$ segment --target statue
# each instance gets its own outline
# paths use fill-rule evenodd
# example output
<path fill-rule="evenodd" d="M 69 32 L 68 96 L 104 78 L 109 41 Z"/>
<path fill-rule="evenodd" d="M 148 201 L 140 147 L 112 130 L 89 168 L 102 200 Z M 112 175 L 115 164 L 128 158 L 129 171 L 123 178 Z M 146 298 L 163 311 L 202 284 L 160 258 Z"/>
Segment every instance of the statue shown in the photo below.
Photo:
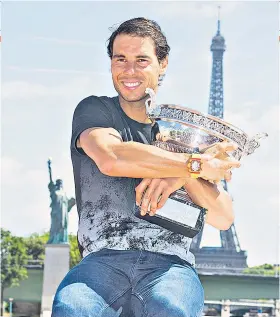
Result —
<path fill-rule="evenodd" d="M 57 179 L 55 183 L 53 182 L 52 178 L 51 159 L 48 160 L 48 165 L 50 180 L 48 187 L 50 192 L 51 204 L 50 203 L 51 211 L 51 222 L 50 235 L 49 239 L 47 243 L 50 244 L 63 244 L 68 243 L 68 234 L 67 230 L 68 226 L 68 214 L 72 208 L 75 204 L 75 199 L 73 198 L 68 199 L 64 190 L 63 189 L 63 183 L 61 179 Z"/>

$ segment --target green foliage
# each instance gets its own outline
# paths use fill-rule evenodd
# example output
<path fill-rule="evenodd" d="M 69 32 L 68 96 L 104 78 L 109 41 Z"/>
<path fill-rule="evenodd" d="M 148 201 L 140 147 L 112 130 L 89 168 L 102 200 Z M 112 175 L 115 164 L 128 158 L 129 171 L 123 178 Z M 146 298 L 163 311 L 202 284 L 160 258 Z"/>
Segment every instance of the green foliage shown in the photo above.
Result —
<path fill-rule="evenodd" d="M 35 260 L 41 260 L 43 261 L 45 254 L 45 245 L 47 242 L 49 238 L 49 234 L 48 232 L 41 235 L 35 233 L 30 236 L 26 238 L 24 238 L 26 245 L 27 249 L 27 253 L 30 257 L 30 259 Z M 77 240 L 77 236 L 75 235 L 69 234 L 68 239 L 69 237 L 70 251 L 70 268 L 71 268 L 77 264 L 81 259 L 81 257 L 78 248 Z"/>
<path fill-rule="evenodd" d="M 267 276 L 274 276 L 278 275 L 278 277 L 280 272 L 279 270 L 279 266 L 275 266 L 271 264 L 262 264 L 264 265 L 256 266 L 244 269 L 243 273 L 250 274 L 262 275 Z"/>
<path fill-rule="evenodd" d="M 80 262 L 81 258 L 80 253 L 78 248 L 77 237 L 78 236 L 74 235 L 70 234 L 69 236 L 70 250 L 70 268 L 74 267 L 76 265 Z"/>
<path fill-rule="evenodd" d="M 1 228 L 1 275 L 2 287 L 5 288 L 13 286 L 19 285 L 19 281 L 27 278 L 27 271 L 25 267 L 27 263 L 29 258 L 26 251 L 26 247 L 23 238 L 19 237 L 12 236 L 11 232 Z"/>
<path fill-rule="evenodd" d="M 3 298 L 4 289 L 14 286 L 18 286 L 20 281 L 28 277 L 26 266 L 29 260 L 38 260 L 43 262 L 45 254 L 45 245 L 49 238 L 49 233 L 39 234 L 35 233 L 30 236 L 25 238 L 13 236 L 10 231 L 1 228 L 1 297 Z M 70 268 L 78 264 L 81 259 L 78 247 L 77 239 L 76 235 L 69 234 L 70 254 Z M 1 304 L 0 316 L 2 314 L 3 308 Z"/>
<path fill-rule="evenodd" d="M 4 289 L 14 286 L 18 286 L 20 281 L 26 279 L 28 276 L 26 267 L 25 267 L 28 262 L 29 256 L 28 258 L 26 246 L 23 238 L 19 237 L 12 236 L 11 232 L 2 228 L 1 229 L 1 277 L 1 297 L 3 300 Z M 2 300 L 1 302 L 1 309 L 0 314 L 3 315 L 3 311 Z"/>
<path fill-rule="evenodd" d="M 47 242 L 49 238 L 49 233 L 45 233 L 42 235 L 37 234 L 39 233 L 35 233 L 30 236 L 24 239 L 27 250 L 27 255 L 33 260 L 43 260 L 44 258 L 45 249 L 45 245 Z"/>

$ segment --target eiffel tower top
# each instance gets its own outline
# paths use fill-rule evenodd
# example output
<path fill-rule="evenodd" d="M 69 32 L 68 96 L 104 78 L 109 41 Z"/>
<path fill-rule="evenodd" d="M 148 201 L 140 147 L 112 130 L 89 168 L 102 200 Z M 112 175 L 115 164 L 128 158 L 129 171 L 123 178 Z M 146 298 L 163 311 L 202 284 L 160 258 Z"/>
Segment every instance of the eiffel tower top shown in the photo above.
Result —
<path fill-rule="evenodd" d="M 221 35 L 220 30 L 220 6 L 218 6 L 218 19 L 217 31 L 216 35 L 212 38 L 212 43 L 210 48 L 212 52 L 215 51 L 220 51 L 224 52 L 226 48 L 225 44 L 225 40 L 223 36 Z"/>

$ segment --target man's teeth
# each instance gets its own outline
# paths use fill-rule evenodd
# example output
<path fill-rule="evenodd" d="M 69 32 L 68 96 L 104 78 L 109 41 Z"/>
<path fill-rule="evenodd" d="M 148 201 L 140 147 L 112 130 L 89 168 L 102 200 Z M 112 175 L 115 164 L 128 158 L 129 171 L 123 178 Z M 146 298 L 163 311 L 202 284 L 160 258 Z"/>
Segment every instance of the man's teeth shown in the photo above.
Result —
<path fill-rule="evenodd" d="M 138 82 L 134 82 L 136 83 L 124 83 L 125 86 L 130 87 L 134 87 L 139 85 L 141 83 Z"/>

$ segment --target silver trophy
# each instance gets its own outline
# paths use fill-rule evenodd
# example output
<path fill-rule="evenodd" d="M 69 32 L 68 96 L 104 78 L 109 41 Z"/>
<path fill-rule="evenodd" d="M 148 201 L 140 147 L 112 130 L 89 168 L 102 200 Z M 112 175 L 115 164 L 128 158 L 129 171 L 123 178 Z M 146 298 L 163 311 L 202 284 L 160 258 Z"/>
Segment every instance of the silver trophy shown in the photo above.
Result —
<path fill-rule="evenodd" d="M 251 138 L 240 129 L 214 116 L 208 115 L 202 113 L 188 108 L 175 105 L 166 104 L 156 105 L 155 92 L 148 87 L 145 92 L 151 96 L 146 102 L 146 111 L 149 118 L 154 121 L 156 131 L 155 138 L 152 144 L 162 149 L 178 153 L 193 153 L 195 149 L 203 152 L 210 147 L 219 142 L 226 141 L 237 145 L 237 149 L 227 154 L 238 161 L 244 156 L 252 154 L 260 145 L 260 140 L 268 136 L 267 133 L 260 133 Z M 143 218 L 148 221 L 159 225 L 167 229 L 185 236 L 192 238 L 202 229 L 207 210 L 195 204 L 187 194 L 187 192 L 182 188 L 173 193 L 169 198 L 164 207 L 158 210 L 155 216 L 137 216 Z"/>

